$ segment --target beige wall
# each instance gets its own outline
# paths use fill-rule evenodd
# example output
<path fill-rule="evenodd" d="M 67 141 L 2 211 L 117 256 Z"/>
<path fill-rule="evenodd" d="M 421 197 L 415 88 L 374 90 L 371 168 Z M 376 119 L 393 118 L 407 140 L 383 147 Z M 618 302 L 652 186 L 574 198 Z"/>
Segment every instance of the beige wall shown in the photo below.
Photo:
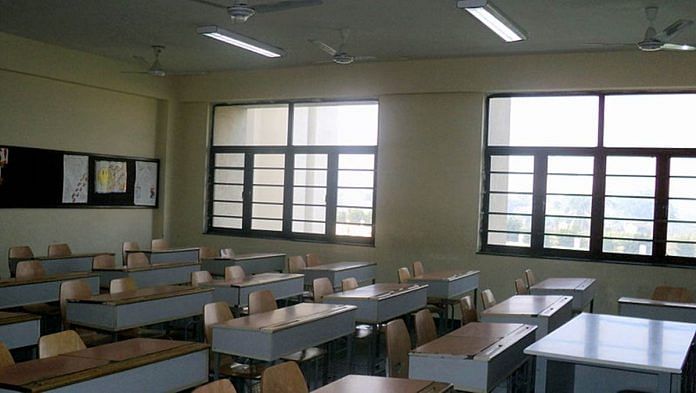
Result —
<path fill-rule="evenodd" d="M 292 254 L 319 253 L 326 261 L 370 259 L 379 262 L 378 280 L 395 280 L 397 268 L 421 258 L 429 269 L 459 268 L 481 270 L 481 287 L 490 287 L 500 299 L 513 294 L 513 279 L 521 276 L 524 268 L 532 268 L 538 277 L 561 276 L 586 276 L 599 278 L 596 310 L 616 313 L 616 299 L 622 295 L 648 296 L 654 286 L 664 283 L 694 288 L 695 270 L 483 255 L 477 254 L 483 119 L 485 96 L 490 92 L 523 91 L 655 89 L 696 88 L 696 74 L 691 71 L 696 63 L 689 55 L 667 53 L 651 54 L 624 52 L 620 53 L 547 55 L 361 64 L 345 67 L 331 65 L 273 70 L 224 73 L 194 78 L 181 78 L 177 84 L 182 107 L 173 137 L 176 143 L 171 154 L 178 162 L 171 167 L 173 180 L 167 192 L 175 198 L 166 230 L 179 245 L 207 245 L 233 247 L 238 251 L 280 251 Z M 204 183 L 209 125 L 209 102 L 309 97 L 378 97 L 380 101 L 380 138 L 379 142 L 376 237 L 375 248 L 207 235 L 202 234 L 205 214 Z"/>
<path fill-rule="evenodd" d="M 0 103 L 0 144 L 121 155 L 149 157 L 162 157 L 167 152 L 157 146 L 166 146 L 171 89 L 168 81 L 149 81 L 147 76 L 123 77 L 120 73 L 127 65 L 96 56 L 43 44 L 0 33 Z M 152 232 L 162 232 L 162 220 L 156 209 L 1 209 L 0 214 L 0 275 L 7 276 L 7 248 L 14 245 L 30 245 L 36 255 L 45 255 L 48 243 L 67 242 L 75 252 L 111 251 L 120 253 L 120 243 L 125 240 L 149 242 Z"/>

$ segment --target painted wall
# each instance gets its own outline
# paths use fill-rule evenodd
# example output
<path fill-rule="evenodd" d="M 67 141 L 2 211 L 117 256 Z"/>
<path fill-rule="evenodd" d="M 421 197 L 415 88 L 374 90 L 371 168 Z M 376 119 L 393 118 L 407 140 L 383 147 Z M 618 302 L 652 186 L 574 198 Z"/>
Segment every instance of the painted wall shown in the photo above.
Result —
<path fill-rule="evenodd" d="M 481 270 L 481 287 L 492 289 L 498 298 L 503 299 L 513 294 L 513 279 L 521 277 L 524 268 L 532 268 L 539 278 L 554 276 L 583 276 L 599 278 L 596 311 L 612 313 L 617 312 L 616 299 L 621 296 L 649 296 L 654 286 L 665 283 L 695 289 L 696 270 L 484 255 L 477 254 L 483 119 L 485 95 L 492 92 L 530 91 L 655 89 L 696 89 L 695 61 L 690 54 L 615 52 L 504 57 L 491 57 L 386 63 L 370 63 L 341 67 L 332 65 L 271 70 L 223 73 L 177 80 L 181 109 L 173 136 L 175 142 L 170 153 L 178 161 L 169 168 L 172 172 L 167 193 L 175 196 L 165 229 L 175 244 L 234 247 L 238 252 L 263 251 L 281 251 L 290 254 L 318 253 L 326 261 L 371 259 L 379 262 L 378 280 L 395 281 L 397 268 L 420 258 L 429 270 L 452 268 Z M 245 102 L 253 99 L 377 97 L 380 101 L 380 132 L 378 166 L 376 243 L 375 248 L 314 243 L 204 235 L 206 163 L 210 102 Z"/>
<path fill-rule="evenodd" d="M 164 158 L 166 152 L 159 146 L 166 146 L 171 88 L 169 82 L 153 80 L 146 76 L 124 76 L 120 73 L 127 65 L 100 57 L 44 44 L 5 34 L 0 34 L 0 101 L 0 144 L 122 155 Z M 109 251 L 120 255 L 120 243 L 126 239 L 149 243 L 153 232 L 162 233 L 163 220 L 159 212 L 152 209 L 1 209 L 0 214 L 0 276 L 7 277 L 7 248 L 14 245 L 30 245 L 36 255 L 45 255 L 48 244 L 56 242 L 67 242 L 75 253 Z"/>

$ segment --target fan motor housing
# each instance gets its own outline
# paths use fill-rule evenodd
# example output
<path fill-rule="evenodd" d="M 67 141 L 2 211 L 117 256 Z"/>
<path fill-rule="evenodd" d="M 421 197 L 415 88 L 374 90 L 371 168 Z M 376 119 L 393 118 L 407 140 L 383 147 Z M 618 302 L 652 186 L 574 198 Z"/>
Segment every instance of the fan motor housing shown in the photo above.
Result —
<path fill-rule="evenodd" d="M 228 15 L 229 15 L 233 22 L 241 22 L 241 23 L 245 22 L 252 16 L 256 13 L 254 9 L 245 5 L 236 5 L 227 8 Z"/>

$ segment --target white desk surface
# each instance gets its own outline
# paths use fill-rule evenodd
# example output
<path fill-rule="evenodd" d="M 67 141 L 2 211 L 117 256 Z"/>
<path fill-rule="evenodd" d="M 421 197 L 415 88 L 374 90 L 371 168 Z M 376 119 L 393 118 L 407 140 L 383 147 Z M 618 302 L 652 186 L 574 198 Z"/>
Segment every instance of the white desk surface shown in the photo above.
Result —
<path fill-rule="evenodd" d="M 673 302 L 656 300 L 640 298 L 624 297 L 618 298 L 618 303 L 644 305 L 644 306 L 665 307 L 675 308 L 688 309 L 696 311 L 696 303 L 677 302 Z"/>
<path fill-rule="evenodd" d="M 572 302 L 572 296 L 536 295 L 515 295 L 487 309 L 483 310 L 482 315 L 529 315 L 533 316 L 543 314 L 551 314 L 563 306 L 566 302 Z"/>
<path fill-rule="evenodd" d="M 690 346 L 696 332 L 696 324 L 653 320 L 609 315 L 582 313 L 573 319 L 525 349 L 526 354 L 539 356 L 547 359 L 626 369 L 653 371 L 680 374 Z"/>
<path fill-rule="evenodd" d="M 548 278 L 536 284 L 531 287 L 533 289 L 544 289 L 571 290 L 582 290 L 588 288 L 591 284 L 595 282 L 596 280 L 592 278 Z"/>
<path fill-rule="evenodd" d="M 214 325 L 215 327 L 245 330 L 255 330 L 267 333 L 271 333 L 280 330 L 301 324 L 308 323 L 315 320 L 329 317 L 333 315 L 357 309 L 355 306 L 347 305 L 338 305 L 315 303 L 299 303 L 299 304 L 261 313 L 249 315 L 241 318 L 234 318 L 223 323 Z"/>
<path fill-rule="evenodd" d="M 308 267 L 307 267 L 302 270 L 327 271 L 338 271 L 354 269 L 363 267 L 376 265 L 376 262 L 367 262 L 359 261 L 357 262 L 340 262 L 324 264 Z"/>

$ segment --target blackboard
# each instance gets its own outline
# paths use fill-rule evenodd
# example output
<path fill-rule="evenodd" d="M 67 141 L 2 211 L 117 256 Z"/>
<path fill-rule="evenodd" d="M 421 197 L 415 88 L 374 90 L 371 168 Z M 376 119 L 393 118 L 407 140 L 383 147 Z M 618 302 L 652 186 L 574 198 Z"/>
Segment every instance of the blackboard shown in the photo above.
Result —
<path fill-rule="evenodd" d="M 0 145 L 0 208 L 83 208 L 116 207 L 154 208 L 158 207 L 159 191 L 159 160 L 156 159 L 43 149 L 27 147 Z"/>

